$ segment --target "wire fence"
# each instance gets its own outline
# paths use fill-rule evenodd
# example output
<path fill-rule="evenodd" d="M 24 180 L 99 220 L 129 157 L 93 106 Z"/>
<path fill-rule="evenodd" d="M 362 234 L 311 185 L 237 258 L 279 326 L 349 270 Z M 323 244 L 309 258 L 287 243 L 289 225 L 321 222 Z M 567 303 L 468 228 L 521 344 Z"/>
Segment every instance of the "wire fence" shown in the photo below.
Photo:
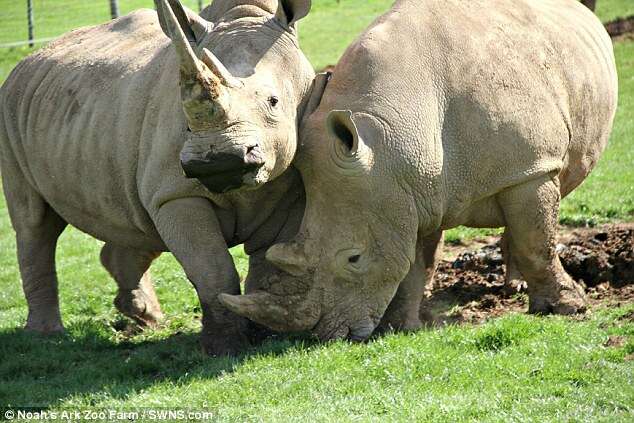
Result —
<path fill-rule="evenodd" d="M 143 8 L 154 8 L 153 0 L 0 0 L 0 48 L 14 47 L 37 44 L 48 41 L 74 28 L 102 23 L 114 17 L 124 15 L 136 9 Z M 194 10 L 200 10 L 212 0 L 180 0 L 184 5 Z"/>

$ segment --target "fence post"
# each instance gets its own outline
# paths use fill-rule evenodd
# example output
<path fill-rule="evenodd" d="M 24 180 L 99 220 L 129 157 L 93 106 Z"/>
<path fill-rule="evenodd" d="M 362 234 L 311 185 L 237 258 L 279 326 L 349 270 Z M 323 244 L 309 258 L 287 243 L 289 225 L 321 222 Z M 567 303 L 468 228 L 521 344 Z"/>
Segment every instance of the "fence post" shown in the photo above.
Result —
<path fill-rule="evenodd" d="M 110 5 L 111 18 L 114 19 L 118 17 L 119 17 L 119 9 L 118 0 L 111 0 L 109 1 Z"/>
<path fill-rule="evenodd" d="M 28 33 L 29 47 L 33 47 L 34 45 L 34 16 L 32 0 L 27 0 L 27 13 L 28 29 Z"/>

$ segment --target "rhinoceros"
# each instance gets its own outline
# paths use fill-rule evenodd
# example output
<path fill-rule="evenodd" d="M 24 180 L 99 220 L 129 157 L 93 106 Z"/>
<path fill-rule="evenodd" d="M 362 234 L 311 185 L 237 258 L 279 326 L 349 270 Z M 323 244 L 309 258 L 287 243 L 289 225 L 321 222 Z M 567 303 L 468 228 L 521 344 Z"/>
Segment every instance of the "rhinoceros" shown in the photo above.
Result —
<path fill-rule="evenodd" d="M 441 231 L 460 225 L 475 227 L 504 227 L 511 259 L 528 283 L 529 312 L 567 314 L 584 311 L 585 292 L 563 269 L 554 247 L 559 204 L 592 170 L 608 142 L 617 103 L 617 77 L 611 41 L 600 21 L 576 0 L 496 0 L 484 1 L 432 0 L 426 1 L 400 0 L 349 47 L 336 67 L 316 110 L 302 124 L 296 161 L 306 189 L 306 211 L 296 239 L 270 247 L 265 257 L 287 273 L 245 297 L 222 295 L 220 299 L 230 310 L 278 330 L 312 330 L 323 339 L 343 338 L 366 339 L 382 318 L 402 327 L 417 327 L 425 271 L 431 271 Z"/>
<path fill-rule="evenodd" d="M 246 345 L 245 326 L 248 320 L 229 312 L 217 302 L 218 293 L 240 293 L 239 278 L 227 247 L 243 243 L 252 257 L 248 282 L 256 283 L 259 274 L 272 267 L 263 259 L 266 248 L 278 240 L 288 239 L 300 225 L 305 196 L 298 172 L 288 168 L 297 138 L 297 126 L 311 89 L 314 71 L 298 46 L 296 22 L 310 12 L 310 0 L 230 0 L 213 2 L 200 16 L 173 0 L 156 0 L 157 11 L 141 10 L 102 25 L 72 31 L 20 62 L 0 90 L 0 149 L 3 186 L 12 223 L 16 233 L 18 261 L 28 306 L 27 329 L 45 333 L 63 331 L 58 300 L 55 254 L 57 238 L 69 224 L 105 242 L 100 259 L 120 288 L 114 303 L 122 313 L 144 324 L 153 325 L 163 316 L 148 273 L 151 262 L 164 250 L 173 253 L 196 289 L 202 308 L 202 345 L 209 354 L 235 353 Z M 248 191 L 231 189 L 244 186 L 256 188 L 269 181 L 263 188 Z M 197 180 L 202 168 L 205 178 Z"/>

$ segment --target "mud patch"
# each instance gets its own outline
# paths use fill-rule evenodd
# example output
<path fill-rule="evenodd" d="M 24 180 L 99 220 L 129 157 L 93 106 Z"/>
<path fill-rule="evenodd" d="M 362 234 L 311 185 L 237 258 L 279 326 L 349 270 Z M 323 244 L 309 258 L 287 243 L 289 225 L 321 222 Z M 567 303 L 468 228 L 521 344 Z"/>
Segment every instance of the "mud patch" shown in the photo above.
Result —
<path fill-rule="evenodd" d="M 611 37 L 618 37 L 634 33 L 634 14 L 633 16 L 623 17 L 618 18 L 605 24 L 605 28 Z"/>
<path fill-rule="evenodd" d="M 442 261 L 439 265 L 429 297 L 422 302 L 421 318 L 432 325 L 463 322 L 476 323 L 510 312 L 527 312 L 528 298 L 523 291 L 505 285 L 505 267 L 498 243 L 490 243 L 472 252 L 466 246 L 450 247 L 447 255 L 456 258 Z M 634 303 L 634 224 L 605 226 L 597 229 L 563 230 L 560 236 L 561 243 L 557 247 L 564 267 L 569 274 L 586 288 L 590 308 L 603 304 L 615 306 Z"/>
<path fill-rule="evenodd" d="M 634 281 L 634 228 L 610 228 L 581 236 L 572 237 L 567 244 L 558 244 L 558 252 L 566 270 L 576 280 L 583 280 L 587 286 L 593 287 L 606 282 L 615 287 L 622 287 Z"/>

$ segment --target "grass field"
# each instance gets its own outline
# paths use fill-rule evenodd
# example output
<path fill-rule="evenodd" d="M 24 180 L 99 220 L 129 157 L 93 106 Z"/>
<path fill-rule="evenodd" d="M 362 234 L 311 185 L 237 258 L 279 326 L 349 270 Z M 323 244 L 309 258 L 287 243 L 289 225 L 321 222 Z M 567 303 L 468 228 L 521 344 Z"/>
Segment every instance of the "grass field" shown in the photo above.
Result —
<path fill-rule="evenodd" d="M 112 305 L 116 287 L 98 263 L 101 243 L 71 228 L 62 235 L 57 257 L 62 311 L 68 334 L 46 339 L 21 332 L 26 310 L 15 259 L 15 243 L 3 197 L 0 201 L 0 406 L 35 406 L 53 409 L 167 407 L 211 410 L 219 420 L 258 421 L 363 421 L 384 419 L 402 421 L 632 421 L 634 417 L 634 362 L 624 358 L 634 352 L 634 321 L 624 317 L 634 311 L 634 304 L 594 311 L 584 320 L 513 315 L 478 326 L 455 326 L 381 338 L 361 346 L 340 342 L 322 346 L 307 338 L 272 341 L 239 358 L 210 359 L 202 355 L 197 344 L 199 308 L 194 292 L 175 260 L 165 253 L 153 267 L 155 283 L 167 320 L 160 330 L 130 335 L 113 329 L 122 322 Z M 615 43 L 620 79 L 619 111 L 610 145 L 594 173 L 562 206 L 562 222 L 580 224 L 634 219 L 634 41 Z M 302 46 L 317 69 L 335 61 L 352 38 L 392 1 L 316 0 L 310 16 L 301 25 Z M 76 26 L 107 20 L 106 1 L 92 2 L 102 8 L 51 25 L 50 36 Z M 598 15 L 605 20 L 634 13 L 632 0 L 598 0 Z M 30 49 L 0 50 L 0 81 Z M 4 13 L 22 9 L 6 0 L 0 20 L 0 44 L 13 37 L 20 28 L 5 26 Z M 604 347 L 609 335 L 625 336 L 627 340 L 621 347 Z M 241 274 L 246 272 L 246 258 L 239 248 L 232 251 Z M 484 233 L 470 230 L 454 230 L 448 237 L 453 240 Z M 123 11 L 150 1 L 121 1 Z M 79 1 L 64 0 L 53 3 L 59 8 Z"/>

